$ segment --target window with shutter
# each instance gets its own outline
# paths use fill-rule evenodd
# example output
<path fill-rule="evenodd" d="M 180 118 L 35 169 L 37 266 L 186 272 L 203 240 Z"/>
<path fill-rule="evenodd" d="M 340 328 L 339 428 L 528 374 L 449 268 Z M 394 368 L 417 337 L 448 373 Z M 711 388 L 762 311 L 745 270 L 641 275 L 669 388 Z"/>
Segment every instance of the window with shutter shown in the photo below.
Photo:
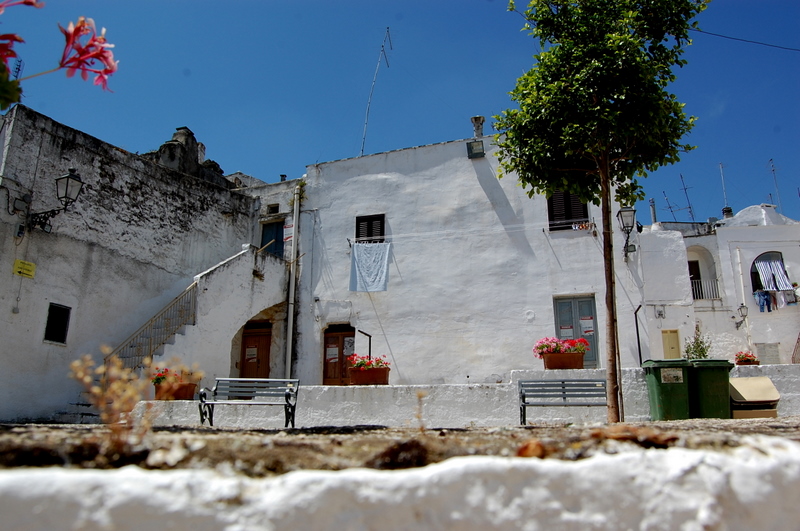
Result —
<path fill-rule="evenodd" d="M 356 229 L 355 233 L 356 239 L 355 241 L 359 243 L 380 243 L 384 242 L 385 214 L 376 214 L 378 215 L 360 216 L 356 217 Z"/>
<path fill-rule="evenodd" d="M 577 195 L 566 192 L 556 192 L 548 200 L 548 209 L 549 231 L 566 230 L 571 230 L 574 223 L 580 223 L 589 221 L 588 208 L 587 204 L 582 202 Z"/>

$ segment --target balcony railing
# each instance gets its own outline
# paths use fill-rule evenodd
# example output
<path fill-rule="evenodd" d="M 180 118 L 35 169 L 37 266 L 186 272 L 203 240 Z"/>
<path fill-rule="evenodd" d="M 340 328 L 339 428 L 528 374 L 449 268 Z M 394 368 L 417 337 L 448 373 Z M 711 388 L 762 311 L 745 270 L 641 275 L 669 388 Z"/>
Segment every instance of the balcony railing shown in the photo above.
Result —
<path fill-rule="evenodd" d="M 711 299 L 719 299 L 718 279 L 712 279 L 710 280 L 691 280 L 692 294 L 694 300 Z"/>

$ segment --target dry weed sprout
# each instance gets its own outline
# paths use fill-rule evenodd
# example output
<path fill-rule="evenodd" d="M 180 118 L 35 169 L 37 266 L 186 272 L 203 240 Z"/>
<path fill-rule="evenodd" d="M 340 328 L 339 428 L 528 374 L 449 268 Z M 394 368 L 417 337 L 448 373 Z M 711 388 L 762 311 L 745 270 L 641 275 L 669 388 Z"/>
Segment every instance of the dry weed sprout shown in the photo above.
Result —
<path fill-rule="evenodd" d="M 135 369 L 126 368 L 123 361 L 116 356 L 107 357 L 104 365 L 96 367 L 90 354 L 72 362 L 70 376 L 83 386 L 90 402 L 99 412 L 101 422 L 108 428 L 106 439 L 101 443 L 101 453 L 107 456 L 129 452 L 137 445 L 142 443 L 151 426 L 150 405 L 138 423 L 131 418 L 131 413 L 137 403 L 146 397 L 148 387 L 159 372 L 163 373 L 162 381 L 168 383 L 185 382 L 199 384 L 205 374 L 194 365 L 191 369 L 175 358 L 163 368 L 152 367 L 152 358 L 145 358 L 143 365 L 142 374 L 148 377 L 141 377 Z M 105 356 L 112 350 L 104 345 L 101 350 Z"/>
<path fill-rule="evenodd" d="M 427 396 L 427 392 L 418 390 L 416 394 L 417 398 L 417 404 L 415 416 L 418 422 L 420 434 L 425 432 L 425 427 L 423 417 L 423 399 Z"/>
<path fill-rule="evenodd" d="M 128 451 L 135 445 L 141 443 L 150 426 L 146 414 L 136 428 L 131 418 L 131 412 L 136 404 L 141 400 L 148 382 L 140 378 L 134 370 L 124 367 L 123 361 L 116 356 L 109 357 L 104 365 L 96 367 L 91 355 L 85 355 L 81 359 L 73 361 L 70 366 L 70 376 L 83 386 L 90 402 L 99 412 L 101 422 L 109 429 L 101 447 L 101 454 L 112 455 Z"/>

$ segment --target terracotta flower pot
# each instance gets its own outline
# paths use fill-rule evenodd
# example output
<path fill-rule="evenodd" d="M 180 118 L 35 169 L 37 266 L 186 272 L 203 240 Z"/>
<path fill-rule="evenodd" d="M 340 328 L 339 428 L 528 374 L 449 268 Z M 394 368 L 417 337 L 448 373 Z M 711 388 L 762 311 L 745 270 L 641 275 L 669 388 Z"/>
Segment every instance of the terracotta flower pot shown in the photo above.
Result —
<path fill-rule="evenodd" d="M 741 361 L 736 361 L 735 364 L 738 365 L 760 365 L 760 361 L 758 360 L 751 361 L 749 360 L 743 360 Z"/>
<path fill-rule="evenodd" d="M 380 367 L 364 369 L 352 368 L 348 368 L 348 374 L 350 381 L 350 385 L 387 385 L 388 383 L 390 367 Z"/>
<path fill-rule="evenodd" d="M 578 352 L 546 352 L 541 354 L 544 362 L 545 369 L 583 369 L 584 361 L 584 353 Z"/>
<path fill-rule="evenodd" d="M 160 384 L 154 384 L 155 388 L 155 400 L 193 400 L 197 385 L 198 384 L 192 383 L 178 382 L 168 383 L 165 382 Z"/>

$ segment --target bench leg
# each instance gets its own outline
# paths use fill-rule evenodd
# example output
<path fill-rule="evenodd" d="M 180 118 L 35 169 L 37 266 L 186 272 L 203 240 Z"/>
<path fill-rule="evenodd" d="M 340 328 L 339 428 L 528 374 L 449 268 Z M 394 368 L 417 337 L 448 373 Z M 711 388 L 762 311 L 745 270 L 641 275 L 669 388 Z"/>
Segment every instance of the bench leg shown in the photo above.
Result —
<path fill-rule="evenodd" d="M 201 424 L 202 426 L 205 422 L 206 417 L 209 421 L 209 425 L 213 427 L 213 422 L 214 404 L 206 404 L 200 403 L 199 405 Z"/>
<path fill-rule="evenodd" d="M 520 424 L 523 426 L 527 425 L 526 424 L 526 408 L 523 404 L 520 407 Z"/>
<path fill-rule="evenodd" d="M 295 413 L 296 405 L 289 404 L 285 404 L 285 427 L 289 427 L 290 422 L 293 429 L 295 426 Z"/>

